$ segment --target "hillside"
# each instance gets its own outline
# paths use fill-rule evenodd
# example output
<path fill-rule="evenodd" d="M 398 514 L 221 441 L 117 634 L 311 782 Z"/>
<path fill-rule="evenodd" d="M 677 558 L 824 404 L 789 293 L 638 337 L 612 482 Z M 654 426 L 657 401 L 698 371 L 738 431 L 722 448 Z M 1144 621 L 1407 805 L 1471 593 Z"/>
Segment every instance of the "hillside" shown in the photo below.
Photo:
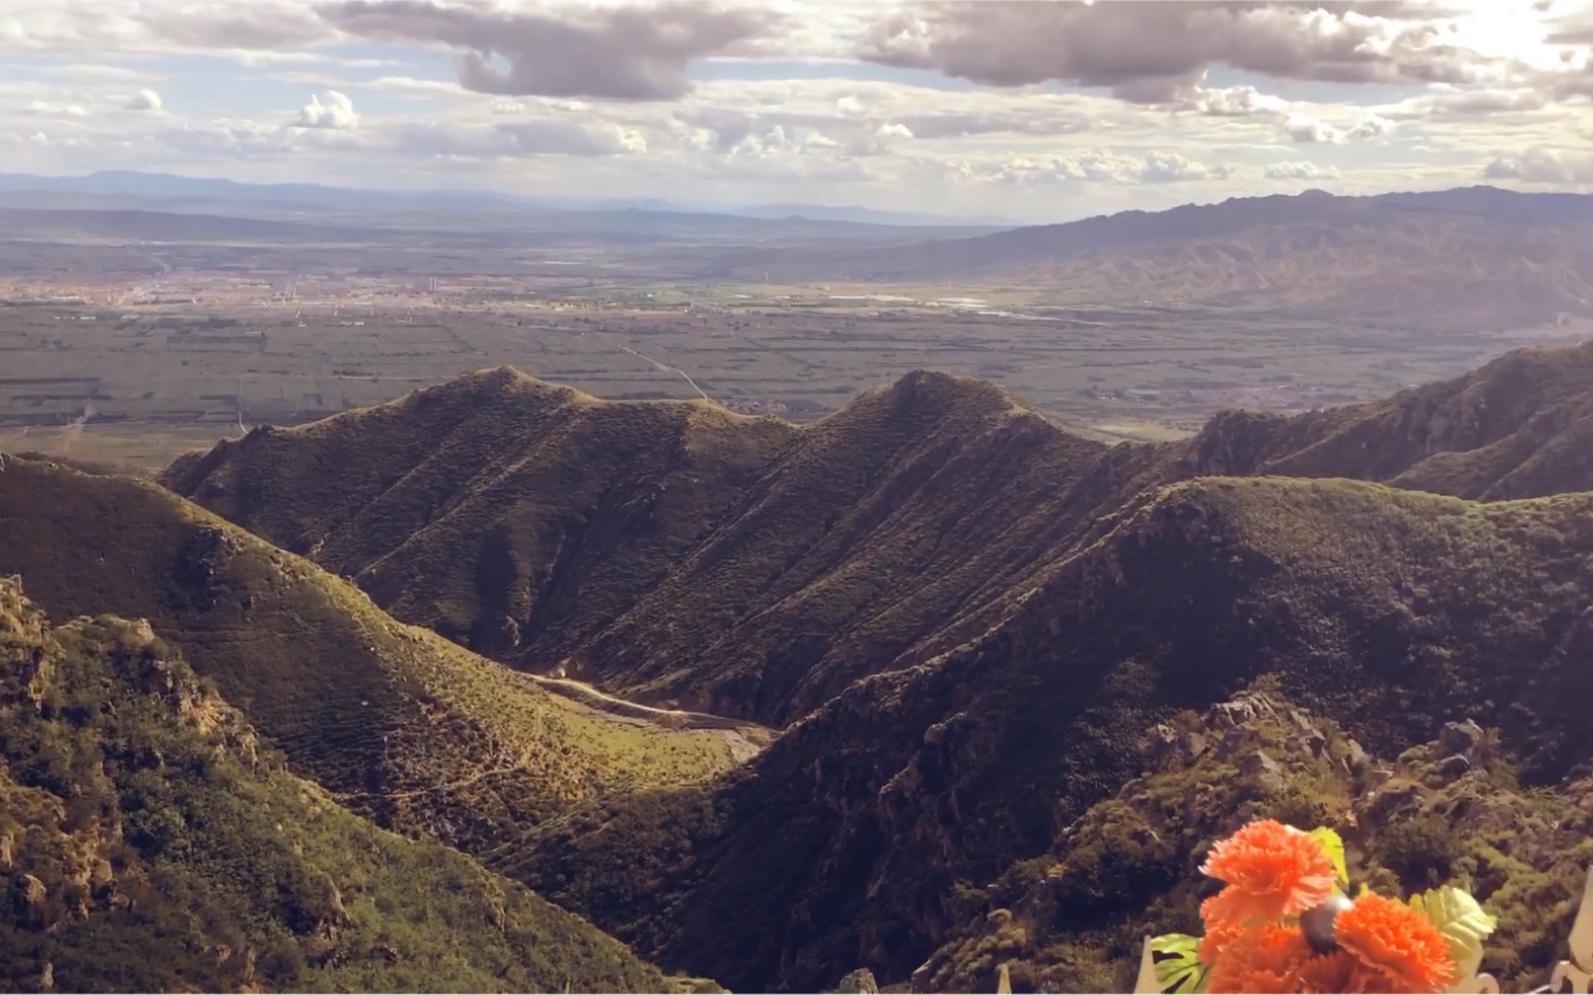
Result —
<path fill-rule="evenodd" d="M 967 615 L 976 618 L 1045 559 L 1154 478 L 1145 469 L 1167 455 L 1153 450 L 1117 450 L 1069 434 L 992 384 L 916 373 L 806 430 L 776 420 L 742 418 L 693 404 L 601 402 L 503 370 L 468 376 L 385 406 L 294 429 L 262 430 L 170 467 L 162 482 L 268 539 L 355 579 L 381 605 L 409 622 L 430 627 L 495 658 L 541 672 L 559 667 L 617 693 L 770 722 L 793 719 Z"/>
<path fill-rule="evenodd" d="M 1402 487 L 1483 500 L 1510 499 L 1593 489 L 1593 344 L 1572 349 L 1524 349 L 1509 354 L 1465 377 L 1409 390 L 1383 401 L 1287 419 L 1234 412 L 1217 417 L 1191 445 L 1201 473 L 1347 476 L 1386 481 Z"/>
<path fill-rule="evenodd" d="M 645 491 L 649 479 L 629 472 L 648 446 L 615 464 L 596 451 L 551 469 L 570 430 L 515 436 L 493 430 L 505 411 L 558 424 L 624 422 L 678 426 L 705 410 L 741 462 L 700 474 L 691 452 L 678 471 L 717 483 L 711 503 L 671 505 L 659 528 L 607 524 L 603 542 L 569 539 L 560 568 L 575 574 L 585 549 L 598 549 L 612 586 L 579 586 L 602 600 L 573 638 L 528 600 L 510 663 L 567 669 L 612 691 L 780 723 L 787 731 L 749 765 L 686 787 L 594 799 L 484 852 L 489 864 L 592 920 L 666 968 L 714 978 L 734 990 L 817 990 L 856 966 L 901 983 L 922 965 L 939 986 L 988 985 L 990 898 L 1040 888 L 1029 902 L 1062 910 L 1034 869 L 1086 860 L 1092 841 L 1070 829 L 1146 774 L 1143 735 L 1262 681 L 1425 791 L 1448 756 L 1404 757 L 1453 722 L 1481 723 L 1495 746 L 1471 788 L 1537 819 L 1578 790 L 1593 738 L 1581 714 L 1593 637 L 1593 502 L 1577 445 L 1593 378 L 1593 347 L 1515 352 L 1470 375 L 1369 404 L 1289 418 L 1240 412 L 1221 415 L 1188 441 L 1111 447 L 1076 437 L 992 384 L 917 372 L 809 428 L 727 417 L 693 405 L 603 403 L 503 372 L 479 374 L 393 404 L 300 429 L 264 432 L 174 465 L 165 482 L 315 557 L 347 544 L 371 561 L 358 578 L 414 623 L 436 624 L 414 607 L 437 603 L 447 555 L 466 560 L 454 576 L 481 577 L 494 532 L 457 531 L 426 560 L 411 548 L 431 528 L 455 529 L 448 508 L 498 509 L 497 535 L 544 537 L 551 514 L 589 522 Z M 1225 800 L 1185 826 L 1142 876 L 1099 886 L 1086 922 L 1038 918 L 1012 949 L 1032 982 L 1087 989 L 1130 969 L 1134 929 L 1179 927 L 1189 896 L 1175 887 L 1217 821 L 1239 810 Z M 1504 955 L 1524 984 L 1546 965 L 1555 924 L 1583 853 L 1552 832 L 1520 844 L 1467 821 L 1466 807 L 1438 806 L 1415 828 L 1372 822 L 1360 844 L 1368 868 L 1412 887 L 1425 881 L 1425 857 L 1384 853 L 1379 834 L 1476 832 L 1499 853 L 1453 855 L 1517 917 Z M 368 471 L 367 454 L 408 451 L 488 454 L 419 472 L 460 494 L 392 548 L 434 568 L 385 573 L 384 541 L 361 548 L 369 514 L 409 486 L 401 459 Z M 1320 809 L 1339 818 L 1374 800 L 1367 785 L 1282 778 L 1252 800 Z M 1287 757 L 1246 749 L 1227 758 L 1249 778 L 1277 774 Z M 331 465 L 366 483 L 343 495 L 314 488 Z M 529 458 L 545 475 L 478 499 Z"/>
<path fill-rule="evenodd" d="M 1129 211 L 1062 224 L 1023 227 L 970 238 L 940 239 L 880 252 L 815 255 L 785 249 L 726 256 L 718 265 L 718 275 L 745 275 L 771 271 L 789 279 L 839 280 L 845 278 L 907 283 L 953 280 L 959 285 L 990 283 L 1042 292 L 1052 304 L 1119 302 L 1221 306 L 1422 328 L 1454 330 L 1551 321 L 1559 312 L 1593 314 L 1593 214 L 1586 197 L 1476 189 L 1344 198 L 1319 191 L 1226 200 L 1218 204 L 1186 205 L 1159 212 Z"/>
<path fill-rule="evenodd" d="M 384 406 L 289 430 L 263 430 L 178 462 L 161 477 L 165 485 L 275 542 L 353 579 L 391 612 L 524 670 L 566 672 L 626 696 L 778 724 L 797 720 L 865 675 L 918 664 L 998 625 L 1044 573 L 1134 509 L 1150 488 L 1196 476 L 1261 474 L 1360 478 L 1471 498 L 1530 497 L 1593 489 L 1586 437 L 1593 383 L 1593 348 L 1516 352 L 1466 377 L 1402 393 L 1383 402 L 1292 417 L 1236 412 L 1219 415 L 1195 438 L 1167 444 L 1110 446 L 1078 437 L 991 383 L 914 373 L 808 428 L 738 417 L 693 404 L 602 402 L 504 370 L 475 374 Z"/>
<path fill-rule="evenodd" d="M 1103 861 L 1101 838 L 1069 828 L 1114 794 L 1143 790 L 1142 736 L 1187 710 L 1202 711 L 1264 676 L 1288 699 L 1339 726 L 1375 756 L 1394 757 L 1466 719 L 1497 730 L 1497 761 L 1532 786 L 1551 786 L 1585 768 L 1593 743 L 1583 712 L 1593 636 L 1593 499 L 1583 495 L 1486 505 L 1350 481 L 1198 480 L 1167 488 L 1101 539 L 1050 569 L 1032 589 L 1014 593 L 1010 619 L 955 652 L 859 682 L 790 730 L 749 768 L 713 787 L 634 797 L 544 824 L 538 844 L 498 864 L 666 965 L 711 975 L 732 989 L 814 990 L 863 965 L 885 982 L 903 981 L 946 942 L 965 943 L 971 914 L 1051 861 Z M 1123 940 L 1084 935 L 1090 921 L 1114 928 L 1152 916 L 1171 929 L 1188 902 L 1172 894 L 1211 822 L 1159 847 L 1121 854 L 1148 867 L 1106 865 L 1087 873 L 1128 875 L 1085 886 L 1076 909 L 1053 894 L 1046 901 L 1081 918 L 1052 926 L 1052 941 L 1093 947 L 1065 984 L 1081 991 L 1122 975 L 1137 952 Z M 1465 845 L 1489 845 L 1533 863 L 1524 869 L 1499 859 L 1468 865 L 1501 889 L 1540 890 L 1567 901 L 1589 853 L 1536 842 L 1532 851 L 1511 849 L 1516 828 L 1477 829 L 1459 806 L 1435 812 L 1465 830 Z M 1312 803 L 1310 781 L 1290 775 L 1255 742 L 1230 759 L 1247 775 L 1282 778 L 1280 804 Z M 1546 970 L 1551 926 L 1517 952 L 1523 975 Z M 1408 887 L 1425 883 L 1424 864 L 1391 858 L 1379 864 Z M 1322 805 L 1341 816 L 1351 798 L 1338 788 Z M 1550 904 L 1530 913 L 1556 923 L 1568 906 Z M 1218 805 L 1222 819 L 1246 811 Z"/>
<path fill-rule="evenodd" d="M 284 753 L 296 774 L 315 780 L 351 808 L 403 833 L 425 833 L 469 851 L 500 840 L 580 800 L 614 792 L 697 782 L 735 765 L 747 742 L 732 730 L 677 730 L 600 710 L 545 691 L 531 679 L 471 654 L 431 632 L 398 624 L 350 584 L 217 518 L 155 485 L 122 477 L 88 475 L 40 460 L 8 458 L 0 479 L 0 572 L 20 574 L 37 604 L 59 619 L 112 612 L 147 619 Z"/>
<path fill-rule="evenodd" d="M 348 811 L 317 785 L 293 776 L 234 709 L 145 623 L 103 615 L 51 626 L 12 579 L 0 579 L 0 883 L 9 899 L 0 908 L 0 989 L 11 991 L 351 991 L 661 991 L 662 974 L 597 929 L 443 846 L 386 833 Z"/>

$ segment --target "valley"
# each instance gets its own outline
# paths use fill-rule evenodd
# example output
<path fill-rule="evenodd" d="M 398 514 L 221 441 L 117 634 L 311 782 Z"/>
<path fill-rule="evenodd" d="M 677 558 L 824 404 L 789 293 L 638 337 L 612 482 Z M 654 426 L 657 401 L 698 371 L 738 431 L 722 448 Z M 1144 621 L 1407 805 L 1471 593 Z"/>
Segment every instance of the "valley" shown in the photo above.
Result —
<path fill-rule="evenodd" d="M 1369 198 L 1266 198 L 997 233 L 743 219 L 472 215 L 478 222 L 350 212 L 312 221 L 274 211 L 7 208 L 18 229 L 0 336 L 0 870 L 21 898 L 0 926 L 11 987 L 454 990 L 834 991 L 862 975 L 891 992 L 1127 990 L 1146 935 L 1199 928 L 1204 853 L 1249 818 L 1336 828 L 1354 880 L 1400 895 L 1458 879 L 1499 922 L 1484 963 L 1512 991 L 1542 983 L 1563 946 L 1593 849 L 1593 740 L 1583 708 L 1593 681 L 1593 350 L 1579 240 L 1495 239 L 1499 262 L 1481 290 L 1461 288 L 1413 249 L 1409 274 L 1365 264 L 1378 245 L 1435 247 L 1520 208 L 1468 190 L 1415 210 Z M 1240 243 L 1269 256 L 1259 278 L 1216 279 Z M 169 941 L 183 956 L 134 969 L 125 951 Z M 1435 293 L 1456 301 L 1443 323 L 1423 319 Z"/>
<path fill-rule="evenodd" d="M 1507 268 L 1489 281 L 1451 288 L 1440 256 L 1419 290 L 1367 281 L 1412 264 L 1361 265 L 1393 250 L 1398 217 L 1345 234 L 1332 216 L 1319 221 L 1355 268 L 1306 247 L 1219 249 L 1136 233 L 1130 217 L 1112 252 L 1141 255 L 1113 265 L 1144 276 L 1106 281 L 1077 267 L 1106 265 L 1100 257 L 1073 254 L 1066 231 L 1099 228 L 1100 218 L 1058 228 L 1064 247 L 1028 250 L 1029 271 L 986 270 L 953 254 L 1006 234 L 638 212 L 580 217 L 463 213 L 443 228 L 435 215 L 308 221 L 186 213 L 167 211 L 2 209 L 14 225 L 9 251 L 27 250 L 28 265 L 0 282 L 0 446 L 157 470 L 186 449 L 237 436 L 255 423 L 294 424 L 385 401 L 484 367 L 509 365 L 608 399 L 707 398 L 731 410 L 808 422 L 838 410 L 863 390 L 923 367 L 1000 382 L 1079 431 L 1100 439 L 1152 441 L 1188 435 L 1219 410 L 1238 407 L 1294 413 L 1375 399 L 1416 384 L 1458 375 L 1514 347 L 1573 344 L 1593 333 L 1593 291 L 1541 267 L 1515 271 L 1512 252 L 1541 256 L 1542 246 L 1474 248 L 1467 269 Z M 1153 274 L 1191 272 L 1176 252 L 1221 256 L 1244 273 L 1250 255 L 1327 268 L 1308 294 L 1287 271 L 1205 296 Z M 1273 198 L 1276 220 L 1239 201 L 1237 218 L 1199 223 L 1252 238 L 1296 237 L 1304 222 L 1292 200 Z M 1416 216 L 1425 239 L 1442 238 L 1431 211 Z M 1436 215 L 1468 230 L 1486 215 Z M 96 263 L 72 255 L 88 249 L 122 254 Z M 1327 206 L 1365 213 L 1369 205 L 1344 197 Z M 1433 294 L 1460 309 L 1435 320 Z M 1228 278 L 1212 274 L 1196 282 L 1213 288 Z"/>

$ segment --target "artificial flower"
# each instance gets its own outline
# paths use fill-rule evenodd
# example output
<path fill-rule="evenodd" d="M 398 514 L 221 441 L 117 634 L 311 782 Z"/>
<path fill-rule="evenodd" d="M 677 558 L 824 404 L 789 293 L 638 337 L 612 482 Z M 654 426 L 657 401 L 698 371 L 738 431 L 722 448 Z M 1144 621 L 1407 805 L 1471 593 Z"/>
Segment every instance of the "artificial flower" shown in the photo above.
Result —
<path fill-rule="evenodd" d="M 1386 976 L 1394 991 L 1431 993 L 1444 991 L 1457 980 L 1453 954 L 1445 938 L 1430 920 L 1405 904 L 1367 891 L 1358 897 L 1349 908 L 1338 914 L 1334 926 L 1335 940 L 1365 967 Z"/>
<path fill-rule="evenodd" d="M 1209 993 L 1286 993 L 1298 990 L 1300 969 L 1314 955 L 1299 929 L 1285 928 L 1272 922 L 1244 928 L 1227 944 L 1211 966 L 1206 989 Z"/>
<path fill-rule="evenodd" d="M 1201 869 L 1203 873 L 1227 883 L 1228 887 L 1201 907 L 1209 923 L 1220 920 L 1239 923 L 1270 921 L 1301 913 L 1326 901 L 1337 882 L 1334 864 L 1321 844 L 1302 831 L 1272 820 L 1260 820 L 1246 825 L 1230 837 L 1215 844 Z"/>
<path fill-rule="evenodd" d="M 1244 928 L 1241 924 L 1218 918 L 1214 919 L 1208 913 L 1217 896 L 1204 900 L 1201 906 L 1201 915 L 1206 924 L 1204 934 L 1197 948 L 1197 957 L 1200 963 L 1210 966 L 1214 964 L 1231 942 L 1243 932 Z"/>
<path fill-rule="evenodd" d="M 1391 995 L 1399 990 L 1387 976 L 1363 964 L 1352 954 L 1345 950 L 1338 950 L 1331 953 L 1312 957 L 1301 966 L 1298 972 L 1299 991 L 1308 995 L 1342 995 L 1347 992 L 1362 995 Z"/>

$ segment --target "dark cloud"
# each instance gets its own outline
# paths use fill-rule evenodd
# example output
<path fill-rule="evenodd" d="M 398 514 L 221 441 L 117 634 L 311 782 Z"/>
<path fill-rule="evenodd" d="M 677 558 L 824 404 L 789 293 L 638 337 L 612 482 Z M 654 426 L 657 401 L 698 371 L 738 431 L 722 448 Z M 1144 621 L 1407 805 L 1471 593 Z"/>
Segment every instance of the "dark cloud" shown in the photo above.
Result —
<path fill-rule="evenodd" d="M 313 12 L 300 5 L 252 2 L 195 8 L 180 4 L 128 5 L 129 17 L 163 39 L 181 45 L 197 48 L 263 50 L 304 47 L 330 39 L 333 34 L 328 25 Z"/>
<path fill-rule="evenodd" d="M 481 5 L 445 5 L 423 0 L 350 1 L 318 6 L 321 17 L 350 34 L 379 41 L 444 44 L 463 51 L 456 62 L 460 84 L 467 89 L 488 94 L 603 98 L 634 101 L 675 99 L 692 90 L 687 70 L 690 61 L 730 50 L 773 29 L 779 18 L 775 11 L 724 8 L 708 3 L 669 3 L 648 7 L 561 10 L 555 13 L 508 12 Z M 492 63 L 494 56 L 504 61 L 501 67 Z"/>
<path fill-rule="evenodd" d="M 1466 82 L 1481 55 L 1434 41 L 1440 27 L 1417 20 L 1447 13 L 1436 6 L 1401 3 L 1356 4 L 1208 2 L 1168 0 L 1129 3 L 1027 2 L 1020 0 L 953 1 L 904 9 L 871 26 L 859 50 L 861 58 L 889 65 L 933 70 L 989 86 L 1022 86 L 1054 80 L 1078 85 L 1108 87 L 1121 99 L 1150 104 L 1177 102 L 1190 92 L 1210 65 L 1222 65 L 1281 78 L 1341 82 Z"/>

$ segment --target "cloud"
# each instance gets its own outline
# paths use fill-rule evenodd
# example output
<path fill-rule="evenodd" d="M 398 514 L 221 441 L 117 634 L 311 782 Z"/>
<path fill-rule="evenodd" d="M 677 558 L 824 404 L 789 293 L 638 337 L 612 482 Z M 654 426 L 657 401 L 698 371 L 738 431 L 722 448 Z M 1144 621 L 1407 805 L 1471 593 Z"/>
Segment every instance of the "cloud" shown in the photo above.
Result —
<path fill-rule="evenodd" d="M 1010 156 L 993 166 L 981 168 L 962 163 L 956 167 L 958 174 L 965 178 L 1011 184 L 1057 183 L 1062 182 L 1165 183 L 1228 178 L 1234 171 L 1226 165 L 1209 165 L 1194 161 L 1178 154 L 1153 151 L 1140 158 L 1102 150 L 1095 150 L 1075 154 L 1032 157 Z"/>
<path fill-rule="evenodd" d="M 1345 134 L 1337 129 L 1315 118 L 1302 115 L 1291 115 L 1283 120 L 1279 128 L 1292 142 L 1307 144 L 1342 144 L 1345 140 Z"/>
<path fill-rule="evenodd" d="M 87 113 L 85 108 L 77 104 L 55 104 L 44 101 L 35 100 L 30 102 L 27 108 L 30 114 L 59 117 L 84 117 Z"/>
<path fill-rule="evenodd" d="M 1267 165 L 1263 172 L 1265 178 L 1275 180 L 1298 181 L 1308 181 L 1337 179 L 1341 176 L 1336 168 L 1305 161 L 1286 161 Z"/>
<path fill-rule="evenodd" d="M 1549 104 L 1550 95 L 1542 90 L 1524 87 L 1505 89 L 1483 89 L 1425 95 L 1407 100 L 1383 110 L 1384 117 L 1392 119 L 1405 119 L 1426 118 L 1455 121 L 1515 113 L 1527 113 L 1541 110 Z"/>
<path fill-rule="evenodd" d="M 387 75 L 357 85 L 364 88 L 391 93 L 405 97 L 427 99 L 460 97 L 464 92 L 456 83 L 438 80 L 400 76 Z"/>
<path fill-rule="evenodd" d="M 1269 113 L 1273 114 L 1284 113 L 1288 103 L 1279 97 L 1262 93 L 1251 85 L 1223 88 L 1213 88 L 1191 87 L 1179 100 L 1182 109 L 1191 110 L 1205 115 L 1223 117 L 1235 117 Z"/>
<path fill-rule="evenodd" d="M 517 158 L 547 155 L 594 157 L 647 152 L 647 142 L 638 132 L 613 125 L 591 125 L 555 119 L 542 119 L 500 123 L 484 127 L 428 122 L 409 122 L 385 128 L 378 137 L 385 146 L 403 154 L 482 158 L 508 157 Z"/>
<path fill-rule="evenodd" d="M 323 95 L 311 95 L 310 103 L 300 109 L 291 127 L 304 129 L 353 130 L 358 126 L 358 116 L 355 112 L 350 98 L 337 90 L 327 90 Z"/>
<path fill-rule="evenodd" d="M 1482 176 L 1488 179 L 1507 179 L 1539 184 L 1572 184 L 1593 183 L 1593 155 L 1583 154 L 1567 155 L 1547 148 L 1531 148 L 1518 157 L 1502 157 L 1493 159 L 1483 168 Z"/>
<path fill-rule="evenodd" d="M 614 7 L 538 12 L 502 12 L 478 5 L 446 5 L 423 0 L 349 1 L 318 6 L 322 18 L 351 34 L 378 41 L 443 44 L 461 51 L 455 62 L 460 85 L 472 91 L 503 96 L 581 96 L 633 101 L 678 99 L 692 90 L 687 67 L 694 60 L 726 52 L 773 29 L 780 14 L 768 9 L 725 9 L 709 3 L 671 3 L 650 7 Z M 496 55 L 506 64 L 500 68 L 491 61 Z"/>
<path fill-rule="evenodd" d="M 1154 104 L 1175 102 L 1199 82 L 1208 66 L 1221 65 L 1280 78 L 1348 83 L 1470 81 L 1489 59 L 1474 51 L 1441 42 L 1439 25 L 1417 19 L 1434 11 L 1412 4 L 1249 4 L 1195 0 L 1151 0 L 1135 3 L 1032 3 L 1019 0 L 956 0 L 897 11 L 871 25 L 857 51 L 862 59 L 889 65 L 933 70 L 984 85 L 1010 87 L 1053 81 L 1108 88 L 1123 100 Z"/>
<path fill-rule="evenodd" d="M 305 4 L 251 0 L 247 2 L 215 3 L 163 3 L 128 5 L 127 17 L 163 41 L 187 48 L 263 50 L 303 47 L 328 40 L 334 35 L 330 27 Z"/>
<path fill-rule="evenodd" d="M 1347 137 L 1355 139 L 1373 139 L 1389 137 L 1396 129 L 1396 123 L 1388 118 L 1373 113 L 1346 133 Z"/>
<path fill-rule="evenodd" d="M 124 103 L 124 109 L 136 111 L 161 111 L 163 106 L 161 97 L 155 90 L 145 88 L 138 91 Z"/>

